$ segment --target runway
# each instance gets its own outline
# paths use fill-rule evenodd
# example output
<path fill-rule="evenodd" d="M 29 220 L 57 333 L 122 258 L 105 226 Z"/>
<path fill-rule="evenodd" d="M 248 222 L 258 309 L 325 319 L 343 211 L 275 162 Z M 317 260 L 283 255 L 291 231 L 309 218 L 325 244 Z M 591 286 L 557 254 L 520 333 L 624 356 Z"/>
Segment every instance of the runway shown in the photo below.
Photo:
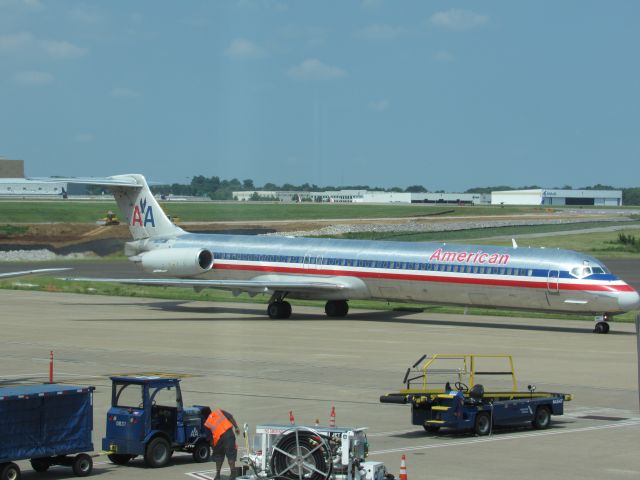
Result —
<path fill-rule="evenodd" d="M 184 403 L 216 405 L 232 412 L 240 423 L 288 423 L 290 409 L 299 423 L 327 422 L 332 403 L 336 407 L 338 425 L 369 426 L 370 459 L 384 461 L 397 476 L 401 454 L 406 453 L 409 478 L 468 478 L 481 479 L 524 478 L 638 478 L 640 462 L 637 452 L 640 429 L 636 383 L 636 338 L 631 324 L 615 324 L 610 335 L 591 335 L 589 322 L 522 319 L 355 310 L 345 320 L 329 320 L 317 308 L 297 307 L 294 320 L 271 320 L 265 317 L 263 304 L 204 303 L 22 291 L 0 291 L 2 346 L 0 357 L 1 383 L 45 381 L 50 349 L 56 353 L 56 378 L 65 382 L 96 385 L 94 444 L 99 449 L 110 395 L 108 376 L 118 373 L 175 374 L 183 376 Z M 411 424 L 407 406 L 379 404 L 379 395 L 400 389 L 405 369 L 424 353 L 463 353 L 513 353 L 520 386 L 535 384 L 539 390 L 574 393 L 563 417 L 555 417 L 551 430 L 500 430 L 488 437 L 445 434 L 431 437 Z M 129 468 L 99 463 L 95 469 L 106 478 L 212 478 L 212 464 L 194 464 L 189 457 L 177 457 L 169 468 L 149 471 L 136 459 Z M 25 479 L 39 478 L 23 461 Z"/>

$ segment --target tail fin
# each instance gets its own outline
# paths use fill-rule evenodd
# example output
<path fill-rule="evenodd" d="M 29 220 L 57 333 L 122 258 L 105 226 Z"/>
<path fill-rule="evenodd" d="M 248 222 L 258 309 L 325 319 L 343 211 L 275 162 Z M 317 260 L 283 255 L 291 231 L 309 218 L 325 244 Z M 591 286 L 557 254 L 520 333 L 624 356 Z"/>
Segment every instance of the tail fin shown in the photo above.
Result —
<path fill-rule="evenodd" d="M 171 222 L 155 199 L 148 186 L 144 176 L 137 174 L 111 176 L 110 178 L 116 181 L 120 180 L 124 181 L 133 180 L 136 185 L 118 186 L 110 186 L 121 213 L 126 220 L 133 238 L 138 239 L 161 236 L 171 236 L 180 234 L 185 232 Z"/>

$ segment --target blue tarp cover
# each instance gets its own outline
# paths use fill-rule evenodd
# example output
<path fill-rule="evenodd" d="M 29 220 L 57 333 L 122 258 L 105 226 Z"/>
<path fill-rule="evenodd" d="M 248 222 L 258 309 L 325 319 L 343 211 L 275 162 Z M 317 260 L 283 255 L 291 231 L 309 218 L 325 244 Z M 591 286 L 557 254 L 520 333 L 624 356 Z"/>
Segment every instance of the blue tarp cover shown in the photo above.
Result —
<path fill-rule="evenodd" d="M 18 387 L 0 388 L 0 462 L 23 459 L 69 454 L 93 450 L 91 438 L 93 423 L 92 387 L 46 384 Z"/>

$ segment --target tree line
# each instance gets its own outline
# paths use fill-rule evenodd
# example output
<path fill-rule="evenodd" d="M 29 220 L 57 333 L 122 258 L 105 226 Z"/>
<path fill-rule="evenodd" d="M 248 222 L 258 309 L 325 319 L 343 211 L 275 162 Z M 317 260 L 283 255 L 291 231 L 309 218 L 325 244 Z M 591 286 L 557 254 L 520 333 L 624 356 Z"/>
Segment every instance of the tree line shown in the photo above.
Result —
<path fill-rule="evenodd" d="M 390 188 L 374 187 L 367 185 L 321 186 L 314 184 L 305 183 L 297 185 L 287 183 L 279 185 L 269 182 L 260 187 L 256 186 L 251 178 L 242 180 L 235 178 L 230 180 L 222 179 L 218 176 L 206 177 L 202 175 L 197 175 L 187 184 L 176 183 L 163 185 L 151 185 L 150 187 L 154 194 L 194 196 L 208 197 L 215 200 L 233 200 L 233 191 L 252 191 L 256 190 L 271 191 L 303 191 L 364 190 L 390 192 L 425 193 L 431 192 L 422 185 L 412 185 L 404 188 L 395 186 Z M 608 185 L 597 184 L 578 188 L 585 190 L 622 190 L 623 205 L 640 205 L 640 187 L 626 188 L 619 188 Z M 489 193 L 493 191 L 512 190 L 539 189 L 544 187 L 535 185 L 516 187 L 501 185 L 500 186 L 476 187 L 467 189 L 464 193 Z M 572 185 L 552 188 L 558 189 L 573 190 Z M 437 190 L 431 193 L 444 193 L 444 190 Z"/>

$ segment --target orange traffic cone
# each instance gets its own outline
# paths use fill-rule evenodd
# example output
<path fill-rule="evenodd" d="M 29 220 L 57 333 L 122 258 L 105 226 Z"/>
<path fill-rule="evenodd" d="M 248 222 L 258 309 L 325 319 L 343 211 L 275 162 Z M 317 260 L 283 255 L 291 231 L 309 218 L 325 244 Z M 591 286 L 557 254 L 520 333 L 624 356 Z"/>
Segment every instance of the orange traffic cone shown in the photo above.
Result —
<path fill-rule="evenodd" d="M 293 414 L 291 410 L 289 413 L 289 416 L 290 424 L 293 425 L 295 424 L 295 419 Z"/>
<path fill-rule="evenodd" d="M 399 480 L 408 480 L 407 472 L 406 467 L 406 457 L 404 453 L 401 458 L 401 463 L 400 467 Z"/>
<path fill-rule="evenodd" d="M 335 407 L 333 404 L 330 412 L 329 427 L 331 428 L 335 428 L 336 424 L 336 416 Z"/>

